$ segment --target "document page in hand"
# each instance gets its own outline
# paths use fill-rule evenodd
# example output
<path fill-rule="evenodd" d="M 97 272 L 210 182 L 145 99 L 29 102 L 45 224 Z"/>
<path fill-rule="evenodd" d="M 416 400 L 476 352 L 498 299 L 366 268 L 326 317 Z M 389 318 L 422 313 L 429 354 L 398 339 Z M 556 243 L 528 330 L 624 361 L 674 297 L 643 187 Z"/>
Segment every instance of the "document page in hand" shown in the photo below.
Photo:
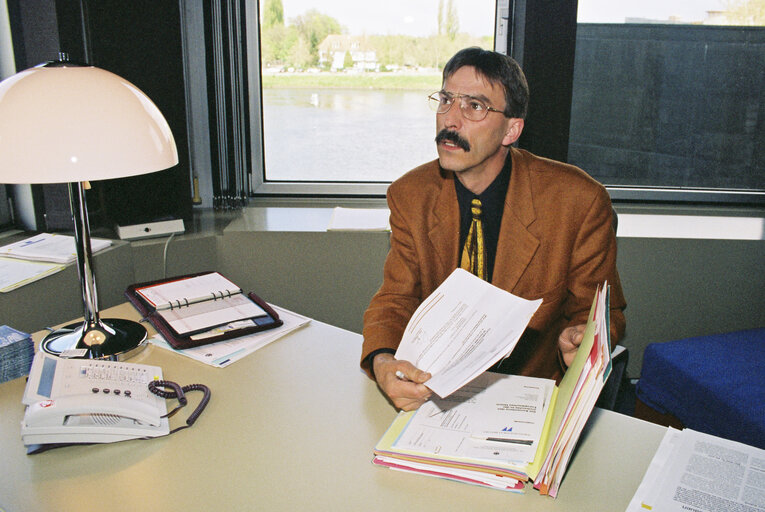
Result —
<path fill-rule="evenodd" d="M 496 287 L 466 271 L 458 268 L 419 306 L 408 323 L 395 357 L 400 360 L 408 361 L 418 368 L 433 374 L 426 385 L 440 397 L 446 397 L 469 382 L 512 351 L 543 299 L 529 301 Z"/>

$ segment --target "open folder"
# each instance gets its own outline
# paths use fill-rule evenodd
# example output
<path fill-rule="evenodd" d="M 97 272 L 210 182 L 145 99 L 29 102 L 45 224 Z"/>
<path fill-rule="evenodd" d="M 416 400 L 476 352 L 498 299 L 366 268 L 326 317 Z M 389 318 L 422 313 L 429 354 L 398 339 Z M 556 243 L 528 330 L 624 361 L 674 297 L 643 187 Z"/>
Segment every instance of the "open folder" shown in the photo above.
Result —
<path fill-rule="evenodd" d="M 280 326 L 282 322 L 276 312 L 264 301 L 254 293 L 245 293 L 235 284 L 217 272 L 203 272 L 156 281 L 131 285 L 127 288 L 125 295 L 144 317 L 148 319 L 173 348 L 184 349 L 224 340 Z"/>
<path fill-rule="evenodd" d="M 575 358 L 557 387 L 552 380 L 517 376 L 503 376 L 487 373 L 472 381 L 468 386 L 478 389 L 465 399 L 462 389 L 447 401 L 436 398 L 414 411 L 400 413 L 374 448 L 374 463 L 400 470 L 441 477 L 508 491 L 522 491 L 528 479 L 541 494 L 556 496 L 577 441 L 611 370 L 608 306 L 608 288 L 605 284 L 595 295 L 582 341 Z M 509 401 L 516 386 L 544 388 L 544 380 L 551 387 L 548 400 L 540 390 L 540 401 L 533 405 Z M 522 438 L 511 424 L 515 421 L 530 424 L 529 412 L 538 413 L 540 408 L 546 410 L 542 427 Z M 490 409 L 498 403 L 489 396 L 499 388 L 503 392 L 503 427 L 498 429 L 496 420 L 488 421 Z M 530 457 L 514 447 L 526 443 L 536 449 Z M 440 410 L 445 420 L 436 424 L 428 424 L 434 414 Z M 471 405 L 482 402 L 486 404 L 477 409 Z M 446 426 L 450 432 L 438 432 Z M 446 424 L 447 419 L 459 427 Z M 456 447 L 451 451 L 447 450 L 450 445 Z M 453 421 L 458 414 L 460 422 Z"/>

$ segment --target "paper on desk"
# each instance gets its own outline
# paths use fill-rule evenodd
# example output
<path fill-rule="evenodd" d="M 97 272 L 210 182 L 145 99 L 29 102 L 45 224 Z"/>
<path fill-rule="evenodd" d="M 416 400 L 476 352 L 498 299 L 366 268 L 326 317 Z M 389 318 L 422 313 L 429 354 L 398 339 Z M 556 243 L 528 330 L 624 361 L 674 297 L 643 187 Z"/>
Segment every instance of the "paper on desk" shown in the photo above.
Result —
<path fill-rule="evenodd" d="M 656 491 L 665 477 L 664 473 L 674 449 L 680 438 L 681 431 L 669 426 L 653 458 L 650 463 L 640 484 L 628 506 L 625 512 L 644 512 L 652 509 L 651 503 L 654 503 Z"/>
<path fill-rule="evenodd" d="M 271 304 L 272 308 L 276 311 L 283 322 L 282 326 L 248 335 L 218 342 L 182 350 L 173 349 L 159 333 L 148 340 L 155 345 L 178 353 L 212 366 L 223 368 L 295 330 L 309 323 L 311 319 Z"/>
<path fill-rule="evenodd" d="M 400 436 L 393 444 L 393 448 L 431 453 L 437 453 L 439 457 L 466 457 L 477 461 L 527 464 L 534 460 L 555 382 L 550 379 L 500 374 L 485 372 L 446 399 L 433 399 L 420 406 Z"/>
<path fill-rule="evenodd" d="M 409 361 L 418 368 L 433 374 L 426 385 L 443 399 L 469 382 L 512 351 L 543 299 L 531 301 L 513 295 L 485 281 L 462 269 L 458 268 L 417 308 L 407 326 L 395 356 L 399 360 Z"/>
<path fill-rule="evenodd" d="M 15 258 L 38 261 L 45 261 L 57 263 L 68 263 L 76 260 L 76 247 L 74 237 L 55 233 L 41 233 L 30 238 L 0 247 L 0 255 Z M 111 245 L 112 241 L 107 239 L 90 238 L 91 250 L 94 253 Z"/>
<path fill-rule="evenodd" d="M 750 512 L 765 511 L 765 450 L 688 429 L 667 433 L 648 469 L 656 474 L 647 473 L 626 512 L 654 510 L 673 512 L 684 512 L 690 510 L 700 512 Z"/>
<path fill-rule="evenodd" d="M 16 259 L 0 257 L 0 292 L 8 292 L 52 274 L 56 273 L 64 269 L 64 265 L 53 263 L 33 261 L 27 261 Z"/>
<path fill-rule="evenodd" d="M 390 231 L 389 220 L 389 209 L 353 208 L 335 207 L 328 228 L 329 232 L 334 230 L 343 231 Z"/>
<path fill-rule="evenodd" d="M 425 463 L 384 456 L 375 456 L 373 463 L 395 470 L 454 480 L 459 482 L 480 485 L 496 489 L 514 492 L 523 493 L 524 487 L 523 482 L 511 477 L 470 470 L 465 470 L 454 468 L 445 468 Z"/>

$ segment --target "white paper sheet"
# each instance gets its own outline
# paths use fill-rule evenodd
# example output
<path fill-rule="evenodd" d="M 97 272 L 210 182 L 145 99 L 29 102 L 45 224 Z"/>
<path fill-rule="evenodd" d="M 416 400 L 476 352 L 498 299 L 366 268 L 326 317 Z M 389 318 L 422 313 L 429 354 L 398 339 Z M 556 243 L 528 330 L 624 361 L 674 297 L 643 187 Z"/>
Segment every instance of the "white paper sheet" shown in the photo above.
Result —
<path fill-rule="evenodd" d="M 651 509 L 651 504 L 653 501 L 654 495 L 661 483 L 661 479 L 664 474 L 664 469 L 670 462 L 670 458 L 681 433 L 682 432 L 669 426 L 658 448 L 656 453 L 651 461 L 641 482 L 625 512 L 644 512 Z"/>
<path fill-rule="evenodd" d="M 283 322 L 282 326 L 253 334 L 232 339 L 182 350 L 175 350 L 158 334 L 148 339 L 152 344 L 178 353 L 212 366 L 223 368 L 237 361 L 268 344 L 309 323 L 311 319 L 271 304 L 272 308 L 276 311 Z"/>
<path fill-rule="evenodd" d="M 462 269 L 458 268 L 419 306 L 408 323 L 395 357 L 410 362 L 419 369 L 429 372 L 433 375 L 426 385 L 440 397 L 446 397 L 476 377 L 513 350 L 531 318 L 543 300 L 530 301 L 513 295 L 485 281 Z"/>
<path fill-rule="evenodd" d="M 678 435 L 671 431 L 665 436 L 644 478 L 627 510 L 628 512 L 654 510 L 670 512 L 765 512 L 765 450 L 684 428 Z"/>
<path fill-rule="evenodd" d="M 65 265 L 47 262 L 31 261 L 0 257 L 0 292 L 8 292 L 52 274 L 56 273 L 64 269 Z"/>
<path fill-rule="evenodd" d="M 394 448 L 452 456 L 463 457 L 490 462 L 516 462 L 523 464 L 532 462 L 535 456 L 555 382 L 550 379 L 498 374 L 486 371 L 470 383 L 446 399 L 432 399 L 419 408 L 399 438 L 393 444 Z"/>
<path fill-rule="evenodd" d="M 42 233 L 29 238 L 0 247 L 0 255 L 10 257 L 36 261 L 45 261 L 65 264 L 75 260 L 77 250 L 73 236 L 59 234 Z M 113 241 L 106 239 L 91 238 L 91 251 L 94 253 L 110 246 Z"/>

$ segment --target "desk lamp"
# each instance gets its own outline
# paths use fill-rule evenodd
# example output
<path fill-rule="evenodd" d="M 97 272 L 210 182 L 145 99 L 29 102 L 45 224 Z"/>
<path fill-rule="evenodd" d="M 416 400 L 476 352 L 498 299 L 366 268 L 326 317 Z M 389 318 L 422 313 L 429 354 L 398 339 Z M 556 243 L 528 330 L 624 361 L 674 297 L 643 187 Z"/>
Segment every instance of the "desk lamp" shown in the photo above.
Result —
<path fill-rule="evenodd" d="M 0 183 L 13 184 L 68 183 L 76 249 L 76 260 L 84 309 L 84 321 L 52 332 L 41 342 L 41 348 L 55 356 L 72 349 L 83 349 L 86 357 L 117 360 L 130 357 L 146 345 L 147 331 L 141 324 L 123 319 L 101 319 L 98 309 L 85 191 L 87 181 L 140 175 L 166 169 L 178 163 L 177 151 L 170 128 L 159 110 L 145 94 L 128 81 L 110 72 L 91 66 L 72 63 L 62 54 L 59 59 L 18 73 L 0 82 Z"/>

